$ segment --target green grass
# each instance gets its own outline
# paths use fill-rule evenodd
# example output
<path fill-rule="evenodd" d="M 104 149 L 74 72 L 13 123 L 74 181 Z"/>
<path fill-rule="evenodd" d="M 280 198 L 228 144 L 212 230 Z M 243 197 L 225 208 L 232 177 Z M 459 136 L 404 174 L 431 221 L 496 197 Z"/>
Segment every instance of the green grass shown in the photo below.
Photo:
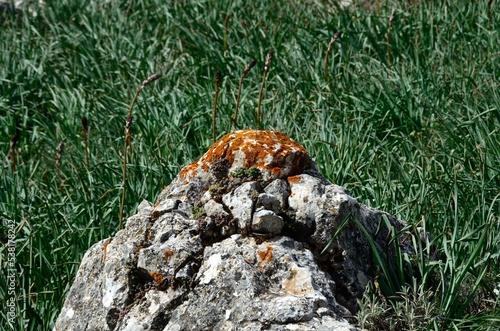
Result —
<path fill-rule="evenodd" d="M 230 131 L 240 75 L 252 58 L 258 61 L 243 82 L 238 119 L 239 128 L 257 127 L 256 111 L 265 58 L 270 49 L 274 54 L 262 102 L 262 127 L 284 132 L 308 148 L 323 174 L 334 183 L 347 187 L 358 201 L 389 212 L 429 231 L 438 250 L 437 259 L 429 258 L 424 244 L 414 257 L 401 256 L 400 267 L 412 265 L 414 277 L 392 290 L 392 295 L 369 290 L 361 302 L 360 323 L 373 330 L 386 328 L 448 330 L 494 330 L 500 321 L 499 296 L 492 291 L 500 282 L 500 37 L 498 4 L 494 1 L 488 11 L 488 1 L 379 1 L 377 9 L 337 9 L 334 1 L 196 1 L 190 2 L 150 0 L 105 1 L 61 0 L 37 9 L 38 17 L 0 14 L 0 153 L 9 154 L 11 137 L 17 133 L 15 172 L 4 156 L 0 176 L 1 274 L 0 278 L 1 324 L 6 322 L 7 278 L 7 244 L 8 219 L 16 223 L 16 316 L 12 330 L 51 330 L 85 251 L 94 243 L 117 232 L 122 184 L 122 161 L 125 119 L 136 88 L 149 76 L 159 72 L 163 77 L 142 91 L 133 110 L 132 137 L 133 153 L 128 155 L 124 216 L 132 215 L 143 198 L 151 201 L 182 167 L 202 155 L 212 143 L 212 112 L 215 74 L 219 69 L 223 75 L 217 110 L 217 136 Z M 82 115 L 89 119 L 89 168 L 85 160 Z M 329 52 L 329 86 L 324 61 L 330 38 L 338 31 L 344 32 Z M 391 32 L 391 60 L 388 64 L 386 37 L 392 8 L 397 9 Z M 59 170 L 55 167 L 59 142 L 65 143 Z M 227 15 L 227 46 L 224 50 L 225 22 Z"/>

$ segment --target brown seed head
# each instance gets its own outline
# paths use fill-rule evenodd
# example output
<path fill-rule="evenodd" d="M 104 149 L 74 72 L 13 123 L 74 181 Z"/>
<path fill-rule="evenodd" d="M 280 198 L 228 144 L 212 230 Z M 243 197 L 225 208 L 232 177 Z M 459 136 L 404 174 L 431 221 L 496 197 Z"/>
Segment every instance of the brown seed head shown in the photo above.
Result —
<path fill-rule="evenodd" d="M 145 87 L 151 83 L 157 80 L 161 77 L 161 74 L 156 73 L 149 77 L 145 80 L 142 82 L 142 86 Z"/>
<path fill-rule="evenodd" d="M 389 23 L 390 23 L 390 27 L 392 27 L 396 12 L 396 9 L 394 8 L 391 13 Z"/>
<path fill-rule="evenodd" d="M 88 121 L 86 117 L 84 115 L 81 119 L 82 126 L 84 133 L 87 133 L 88 131 Z"/>
<path fill-rule="evenodd" d="M 18 142 L 19 136 L 16 134 L 15 134 L 11 136 L 11 145 L 14 149 L 16 145 L 17 140 Z"/>
<path fill-rule="evenodd" d="M 59 156 L 61 155 L 64 149 L 64 143 L 62 142 L 60 142 L 57 149 L 58 155 Z"/>
<path fill-rule="evenodd" d="M 130 129 L 132 122 L 133 117 L 132 116 L 128 116 L 126 122 L 125 133 L 128 135 L 130 131 Z"/>
<path fill-rule="evenodd" d="M 219 71 L 217 71 L 215 77 L 215 82 L 217 89 L 220 85 L 221 81 L 221 72 Z"/>
<path fill-rule="evenodd" d="M 264 71 L 267 72 L 269 69 L 269 67 L 272 61 L 273 56 L 273 52 L 274 51 L 270 50 L 267 55 L 265 63 Z"/>
<path fill-rule="evenodd" d="M 246 76 L 251 69 L 255 66 L 256 62 L 256 60 L 252 60 L 247 66 L 244 71 L 243 74 L 243 76 Z"/>
<path fill-rule="evenodd" d="M 57 156 L 56 163 L 57 167 L 59 167 L 62 156 L 62 154 L 64 150 L 64 143 L 61 141 L 58 146 L 57 149 Z"/>
<path fill-rule="evenodd" d="M 336 40 L 342 36 L 342 32 L 341 31 L 337 31 L 339 32 L 336 32 L 334 36 L 331 39 L 329 44 L 328 49 L 331 49 L 332 45 L 334 44 Z"/>

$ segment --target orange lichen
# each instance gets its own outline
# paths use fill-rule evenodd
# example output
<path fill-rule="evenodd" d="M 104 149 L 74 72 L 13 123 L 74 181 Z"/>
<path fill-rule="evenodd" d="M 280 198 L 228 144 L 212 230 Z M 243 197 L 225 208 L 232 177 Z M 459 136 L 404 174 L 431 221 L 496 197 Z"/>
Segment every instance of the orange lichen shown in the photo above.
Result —
<path fill-rule="evenodd" d="M 301 178 L 300 174 L 295 176 L 291 176 L 287 178 L 287 179 L 289 183 L 296 183 L 300 182 Z"/>
<path fill-rule="evenodd" d="M 241 130 L 226 135 L 212 145 L 212 147 L 197 161 L 183 168 L 179 176 L 186 181 L 196 175 L 198 171 L 208 171 L 212 163 L 221 159 L 226 159 L 230 164 L 245 168 L 250 168 L 254 166 L 261 170 L 272 174 L 275 178 L 302 173 L 305 168 L 310 166 L 311 160 L 306 150 L 299 144 L 281 132 L 273 131 L 247 130 Z M 282 172 L 287 167 L 286 173 Z"/>
<path fill-rule="evenodd" d="M 171 259 L 174 254 L 174 251 L 172 250 L 165 250 L 164 254 L 164 258 L 167 262 Z"/>
<path fill-rule="evenodd" d="M 160 274 L 156 272 L 151 272 L 150 274 L 154 281 L 158 284 L 160 284 L 163 280 L 163 276 Z"/>
<path fill-rule="evenodd" d="M 106 260 L 107 251 L 107 247 L 111 242 L 111 240 L 109 241 L 105 243 L 104 242 L 103 249 L 103 262 L 107 261 Z"/>
<path fill-rule="evenodd" d="M 273 247 L 269 246 L 267 246 L 265 251 L 258 251 L 257 253 L 261 261 L 260 260 L 259 265 L 260 267 L 265 264 L 269 264 L 270 262 L 273 258 Z"/>

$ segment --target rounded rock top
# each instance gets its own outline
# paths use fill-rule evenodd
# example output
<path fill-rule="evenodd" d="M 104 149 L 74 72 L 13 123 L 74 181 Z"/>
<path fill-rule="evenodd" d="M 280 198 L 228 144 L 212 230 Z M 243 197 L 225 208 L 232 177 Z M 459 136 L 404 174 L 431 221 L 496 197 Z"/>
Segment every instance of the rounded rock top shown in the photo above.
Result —
<path fill-rule="evenodd" d="M 213 144 L 205 154 L 197 161 L 183 168 L 180 174 L 180 178 L 187 181 L 199 174 L 208 172 L 213 164 L 222 160 L 226 160 L 229 167 L 229 173 L 238 169 L 242 168 L 246 169 L 256 167 L 262 172 L 262 176 L 264 180 L 269 180 L 301 174 L 308 170 L 315 170 L 316 166 L 303 146 L 296 142 L 286 135 L 278 131 L 258 130 L 240 130 L 225 135 Z"/>

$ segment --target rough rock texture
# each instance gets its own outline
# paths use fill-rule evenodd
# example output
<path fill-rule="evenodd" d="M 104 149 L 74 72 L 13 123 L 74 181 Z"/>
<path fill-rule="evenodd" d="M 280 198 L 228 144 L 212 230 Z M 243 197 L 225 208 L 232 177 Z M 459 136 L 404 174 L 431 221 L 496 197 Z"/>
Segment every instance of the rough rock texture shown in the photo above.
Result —
<path fill-rule="evenodd" d="M 389 231 L 382 220 L 383 215 L 399 231 L 404 224 L 388 214 L 360 204 L 343 188 L 330 183 L 320 175 L 305 149 L 281 132 L 246 130 L 228 134 L 214 144 L 201 159 L 185 167 L 170 185 L 161 192 L 154 207 L 147 200 L 140 204 L 137 214 L 129 218 L 124 229 L 111 238 L 97 243 L 85 254 L 79 271 L 53 330 L 306 330 L 357 330 L 345 320 L 358 309 L 356 304 L 373 272 L 370 248 L 363 233 L 353 221 L 349 221 L 332 242 L 334 235 L 346 218 L 356 218 L 381 247 L 385 247 Z"/>

